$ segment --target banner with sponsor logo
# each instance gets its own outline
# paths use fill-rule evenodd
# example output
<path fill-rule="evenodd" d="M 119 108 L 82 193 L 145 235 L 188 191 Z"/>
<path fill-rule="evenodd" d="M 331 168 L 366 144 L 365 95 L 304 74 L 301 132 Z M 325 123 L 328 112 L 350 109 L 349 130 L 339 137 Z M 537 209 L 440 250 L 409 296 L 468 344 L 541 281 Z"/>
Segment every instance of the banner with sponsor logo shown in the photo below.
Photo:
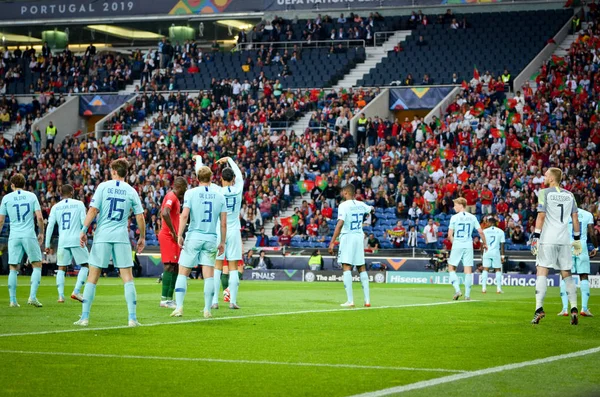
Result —
<path fill-rule="evenodd" d="M 343 271 L 304 271 L 304 282 L 343 282 Z M 379 283 L 385 283 L 386 277 L 386 272 L 370 271 L 368 273 L 370 282 Z M 360 282 L 360 278 L 358 272 L 353 272 L 352 279 L 353 282 Z"/>
<path fill-rule="evenodd" d="M 419 87 L 415 88 L 394 88 L 389 90 L 389 96 L 390 110 L 428 109 L 432 109 L 448 95 L 452 91 L 453 87 Z"/>
<path fill-rule="evenodd" d="M 412 272 L 401 272 L 387 271 L 386 282 L 390 284 L 450 284 L 448 273 Z M 522 275 L 524 274 L 507 274 L 503 274 L 502 286 L 535 286 L 536 276 L 532 274 Z M 560 279 L 558 275 L 548 275 L 547 282 L 549 287 L 559 286 Z M 491 286 L 496 284 L 494 273 L 490 273 L 487 284 Z M 474 276 L 474 285 L 481 285 L 481 274 L 476 273 Z M 459 272 L 458 276 L 461 284 L 464 284 L 464 274 Z"/>
<path fill-rule="evenodd" d="M 133 96 L 129 95 L 83 95 L 79 97 L 79 114 L 82 116 L 106 115 L 117 109 Z"/>
<path fill-rule="evenodd" d="M 303 281 L 304 277 L 304 270 L 278 270 L 272 269 L 274 270 L 245 270 L 243 274 L 243 280 L 245 281 L 249 280 L 268 281 Z"/>

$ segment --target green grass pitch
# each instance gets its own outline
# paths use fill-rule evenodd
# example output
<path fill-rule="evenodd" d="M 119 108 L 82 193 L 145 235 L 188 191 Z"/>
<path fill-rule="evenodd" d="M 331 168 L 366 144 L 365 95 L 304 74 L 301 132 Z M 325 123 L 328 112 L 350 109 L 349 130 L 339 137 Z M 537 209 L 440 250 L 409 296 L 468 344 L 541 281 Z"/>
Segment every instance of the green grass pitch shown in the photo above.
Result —
<path fill-rule="evenodd" d="M 6 296 L 0 296 L 0 395 L 55 396 L 89 395 L 332 396 L 352 396 L 377 391 L 430 380 L 456 376 L 439 384 L 401 393 L 410 396 L 578 396 L 600 394 L 600 352 L 548 362 L 541 362 L 514 369 L 501 369 L 494 373 L 474 376 L 474 371 L 588 350 L 600 346 L 600 318 L 581 318 L 579 326 L 570 326 L 568 317 L 556 317 L 561 305 L 557 288 L 549 288 L 545 307 L 547 316 L 538 327 L 530 324 L 534 307 L 533 288 L 506 287 L 504 295 L 496 295 L 493 287 L 483 296 L 478 286 L 474 288 L 471 302 L 451 303 L 452 287 L 445 285 L 395 285 L 371 284 L 372 308 L 343 309 L 338 305 L 346 299 L 341 283 L 307 283 L 242 281 L 239 298 L 242 310 L 232 312 L 222 303 L 213 320 L 202 319 L 203 285 L 202 280 L 189 280 L 183 319 L 171 319 L 169 309 L 159 308 L 160 288 L 153 279 L 137 279 L 138 319 L 145 326 L 133 329 L 126 328 L 127 316 L 122 283 L 116 278 L 100 279 L 88 329 L 81 330 L 71 324 L 79 318 L 80 303 L 70 300 L 58 305 L 54 278 L 44 277 L 38 296 L 44 307 L 36 308 L 26 305 L 30 278 L 19 277 L 18 298 L 21 308 L 8 308 L 7 277 L 1 277 L 0 284 Z M 354 283 L 355 303 L 363 302 L 360 284 Z M 591 308 L 600 300 L 600 291 L 592 289 Z M 70 293 L 75 280 L 68 277 L 65 292 Z"/>

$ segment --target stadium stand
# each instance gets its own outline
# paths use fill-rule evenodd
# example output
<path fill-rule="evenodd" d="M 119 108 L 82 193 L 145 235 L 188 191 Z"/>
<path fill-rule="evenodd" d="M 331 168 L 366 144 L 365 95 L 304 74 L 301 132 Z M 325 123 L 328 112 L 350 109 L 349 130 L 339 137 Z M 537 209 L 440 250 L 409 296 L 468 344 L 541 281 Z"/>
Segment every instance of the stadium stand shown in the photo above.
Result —
<path fill-rule="evenodd" d="M 387 57 L 359 82 L 360 86 L 403 85 L 458 84 L 464 79 L 469 80 L 475 65 L 482 71 L 487 70 L 498 76 L 506 69 L 514 76 L 518 75 L 521 71 L 567 21 L 572 15 L 572 9 L 555 10 L 483 13 L 465 17 L 456 15 L 438 18 L 437 23 L 417 21 L 413 24 L 413 34 L 407 38 L 407 42 L 389 52 Z M 443 59 L 443 62 L 432 62 L 432 58 Z"/>

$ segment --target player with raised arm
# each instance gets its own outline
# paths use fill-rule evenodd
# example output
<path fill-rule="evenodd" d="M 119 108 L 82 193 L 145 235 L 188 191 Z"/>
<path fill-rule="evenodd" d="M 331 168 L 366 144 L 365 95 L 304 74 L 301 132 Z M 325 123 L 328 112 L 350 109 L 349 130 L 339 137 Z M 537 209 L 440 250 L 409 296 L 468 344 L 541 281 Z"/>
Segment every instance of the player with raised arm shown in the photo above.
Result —
<path fill-rule="evenodd" d="M 235 162 L 229 157 L 223 157 L 216 162 L 220 164 L 228 163 L 229 167 L 223 169 L 221 179 L 222 186 L 220 190 L 224 197 L 227 209 L 227 231 L 226 248 L 224 253 L 217 257 L 215 264 L 214 278 L 215 292 L 213 296 L 212 309 L 218 309 L 218 300 L 221 282 L 221 277 L 225 259 L 228 263 L 229 273 L 229 305 L 230 309 L 239 309 L 237 302 L 237 298 L 240 281 L 240 277 L 238 265 L 242 259 L 242 245 L 240 215 L 244 182 L 242 172 Z M 216 237 L 220 239 L 219 232 Z M 219 188 L 216 184 L 212 186 Z"/>
<path fill-rule="evenodd" d="M 83 298 L 80 292 L 80 288 L 84 285 L 88 274 L 88 267 L 89 253 L 87 247 L 80 247 L 80 234 L 86 215 L 86 210 L 85 206 L 81 201 L 73 199 L 74 190 L 71 185 L 66 184 L 61 187 L 61 193 L 62 201 L 54 205 L 50 212 L 46 233 L 45 249 L 47 254 L 51 247 L 51 240 L 55 224 L 58 223 L 59 237 L 58 242 L 57 259 L 58 269 L 56 278 L 56 282 L 58 291 L 58 303 L 64 303 L 64 293 L 65 273 L 68 267 L 73 261 L 81 267 L 79 272 L 74 290 L 71 295 L 72 299 L 82 302 Z"/>
<path fill-rule="evenodd" d="M 177 278 L 175 287 L 176 309 L 171 313 L 171 317 L 182 317 L 184 301 L 187 288 L 187 280 L 193 268 L 201 264 L 204 281 L 204 295 L 205 299 L 204 314 L 205 319 L 212 317 L 211 308 L 214 291 L 214 279 L 213 279 L 216 256 L 224 253 L 227 234 L 227 210 L 224 198 L 219 189 L 211 185 L 212 172 L 209 167 L 201 166 L 196 169 L 199 182 L 199 186 L 186 192 L 184 197 L 183 210 L 180 218 L 178 236 L 178 242 L 182 250 L 179 261 L 179 274 Z M 189 218 L 190 222 L 184 242 L 183 233 Z M 217 243 L 217 226 L 221 231 L 221 240 Z"/>
<path fill-rule="evenodd" d="M 482 258 L 483 266 L 483 270 L 481 278 L 482 293 L 486 293 L 488 276 L 489 269 L 495 270 L 496 285 L 498 294 L 502 294 L 502 264 L 505 258 L 505 234 L 503 230 L 497 227 L 497 220 L 492 217 L 488 220 L 491 226 L 482 231 L 488 244 L 488 250 L 484 252 Z"/>
<path fill-rule="evenodd" d="M 112 180 L 101 183 L 98 187 L 91 201 L 88 212 L 80 232 L 80 245 L 84 248 L 87 244 L 87 236 L 86 232 L 94 220 L 98 217 L 89 260 L 89 273 L 83 296 L 82 313 L 81 318 L 73 324 L 80 326 L 88 326 L 91 307 L 95 296 L 96 286 L 103 269 L 107 268 L 111 259 L 115 267 L 119 269 L 119 273 L 124 285 L 125 297 L 128 310 L 128 326 L 135 327 L 140 325 L 137 320 L 136 307 L 137 302 L 136 291 L 133 279 L 133 258 L 128 233 L 128 223 L 129 215 L 133 210 L 140 235 L 137 244 L 137 252 L 141 253 L 145 246 L 145 235 L 146 227 L 141 200 L 136 190 L 124 181 L 130 165 L 126 159 L 118 159 L 111 162 L 110 167 L 110 172 Z"/>
<path fill-rule="evenodd" d="M 175 309 L 176 306 L 173 300 L 173 295 L 178 272 L 178 262 L 180 255 L 180 248 L 177 240 L 179 225 L 181 202 L 187 189 L 187 181 L 181 177 L 176 177 L 173 183 L 173 190 L 167 193 L 163 201 L 161 208 L 162 226 L 158 236 L 162 262 L 163 262 L 164 270 L 162 278 L 162 292 L 160 306 Z"/>
<path fill-rule="evenodd" d="M 347 301 L 340 306 L 344 307 L 354 307 L 353 293 L 352 288 L 352 269 L 354 265 L 358 268 L 364 295 L 364 307 L 370 307 L 369 277 L 366 268 L 364 254 L 363 230 L 362 228 L 364 215 L 371 212 L 373 207 L 355 199 L 355 187 L 351 184 L 347 184 L 342 190 L 341 194 L 345 201 L 338 206 L 338 221 L 331 241 L 329 247 L 329 252 L 333 254 L 335 243 L 339 235 L 340 241 L 338 256 L 338 262 L 342 264 L 343 268 L 343 279 L 344 285 L 347 295 Z"/>
<path fill-rule="evenodd" d="M 8 245 L 10 273 L 8 279 L 8 285 L 10 301 L 9 307 L 19 307 L 16 296 L 18 270 L 25 253 L 34 268 L 31 277 L 30 295 L 27 303 L 36 307 L 43 307 L 37 298 L 37 291 L 41 282 L 42 256 L 40 246 L 44 241 L 44 224 L 39 202 L 35 194 L 24 190 L 25 184 L 25 177 L 19 172 L 10 178 L 12 192 L 4 196 L 0 205 L 0 231 L 3 227 L 7 215 L 10 221 L 10 229 Z M 36 240 L 34 217 L 37 223 L 39 233 Z"/>
<path fill-rule="evenodd" d="M 586 317 L 594 317 L 588 307 L 590 292 L 590 286 L 588 276 L 590 272 L 590 258 L 596 255 L 598 248 L 598 243 L 593 229 L 594 223 L 594 218 L 591 213 L 579 207 L 578 212 L 578 218 L 580 223 L 582 252 L 579 256 L 573 256 L 573 264 L 572 273 L 579 275 L 582 307 L 580 315 Z M 560 288 L 560 293 L 563 306 L 562 310 L 558 316 L 569 316 L 567 308 L 568 300 L 565 281 L 561 279 Z M 589 235 L 594 249 L 588 253 L 587 246 L 587 241 Z M 570 222 L 570 227 L 572 231 L 572 222 Z"/>
<path fill-rule="evenodd" d="M 539 192 L 538 197 L 537 217 L 534 232 L 531 243 L 531 251 L 533 255 L 537 256 L 536 261 L 537 274 L 536 281 L 536 309 L 531 324 L 538 324 L 545 315 L 543 304 L 547 288 L 547 276 L 550 268 L 560 271 L 571 306 L 570 314 L 572 326 L 578 324 L 577 294 L 576 286 L 571 274 L 573 263 L 573 256 L 578 256 L 582 253 L 581 236 L 581 230 L 579 222 L 577 204 L 572 193 L 560 187 L 563 173 L 559 168 L 549 168 L 544 175 L 544 182 L 547 187 Z M 571 242 L 569 226 L 569 219 L 572 219 L 573 227 L 573 242 Z"/>
<path fill-rule="evenodd" d="M 457 213 L 451 217 L 448 233 L 448 238 L 452 244 L 452 248 L 448 262 L 449 274 L 449 279 L 455 290 L 455 294 L 452 300 L 458 300 L 462 294 L 460 288 L 460 282 L 456 273 L 457 266 L 462 262 L 465 274 L 465 300 L 470 300 L 470 294 L 473 283 L 473 276 L 474 254 L 472 234 L 476 229 L 482 241 L 482 249 L 485 255 L 487 248 L 487 242 L 486 237 L 476 217 L 469 213 L 465 212 L 467 203 L 466 199 L 460 197 L 454 200 L 454 209 Z"/>

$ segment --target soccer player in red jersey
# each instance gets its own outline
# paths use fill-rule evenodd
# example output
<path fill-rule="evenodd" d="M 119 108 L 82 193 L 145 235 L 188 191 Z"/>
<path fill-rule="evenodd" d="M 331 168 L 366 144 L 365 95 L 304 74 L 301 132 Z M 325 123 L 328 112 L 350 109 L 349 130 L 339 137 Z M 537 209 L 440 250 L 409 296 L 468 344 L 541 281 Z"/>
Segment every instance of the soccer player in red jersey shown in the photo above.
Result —
<path fill-rule="evenodd" d="M 158 238 L 162 260 L 164 268 L 161 300 L 160 307 L 165 307 L 175 309 L 176 306 L 173 300 L 173 295 L 178 272 L 178 263 L 180 252 L 180 248 L 177 242 L 177 235 L 179 227 L 179 220 L 181 209 L 181 202 L 187 189 L 187 181 L 181 177 L 177 177 L 174 181 L 172 190 L 168 192 L 163 201 L 161 208 L 162 226 Z"/>

